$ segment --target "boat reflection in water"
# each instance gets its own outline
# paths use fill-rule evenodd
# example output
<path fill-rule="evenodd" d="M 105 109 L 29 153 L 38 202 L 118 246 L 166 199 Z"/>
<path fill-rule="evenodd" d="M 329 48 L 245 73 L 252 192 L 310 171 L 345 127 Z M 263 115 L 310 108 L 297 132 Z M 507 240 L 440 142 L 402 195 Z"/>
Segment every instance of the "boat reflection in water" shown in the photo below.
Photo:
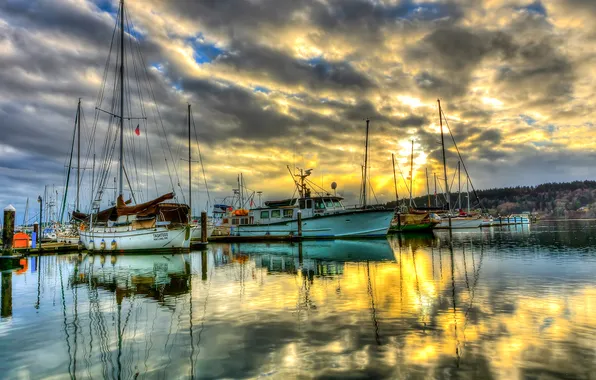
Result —
<path fill-rule="evenodd" d="M 474 233 L 449 231 L 432 234 L 394 236 L 386 240 L 305 242 L 292 244 L 210 244 L 206 250 L 185 255 L 45 256 L 30 259 L 28 270 L 11 278 L 15 300 L 10 320 L 0 317 L 0 355 L 15 366 L 0 367 L 3 378 L 288 378 L 455 378 L 466 379 L 583 378 L 596 371 L 594 362 L 595 332 L 596 259 L 594 255 L 596 223 L 533 225 L 530 232 L 493 228 Z"/>

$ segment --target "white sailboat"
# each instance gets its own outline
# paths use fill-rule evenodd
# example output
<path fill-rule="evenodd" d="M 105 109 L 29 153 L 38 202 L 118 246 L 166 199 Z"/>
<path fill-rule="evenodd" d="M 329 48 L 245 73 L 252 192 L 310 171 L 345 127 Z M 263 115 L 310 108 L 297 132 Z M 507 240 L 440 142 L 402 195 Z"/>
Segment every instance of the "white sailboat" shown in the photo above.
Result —
<path fill-rule="evenodd" d="M 469 198 L 468 201 L 468 213 L 460 215 L 454 215 L 451 199 L 447 175 L 446 154 L 443 129 L 443 112 L 442 112 L 440 100 L 437 100 L 438 104 L 440 124 L 441 143 L 442 147 L 443 170 L 445 185 L 445 192 L 446 202 L 449 208 L 449 209 L 446 215 L 442 217 L 441 222 L 434 228 L 443 229 L 472 228 L 480 228 L 485 221 L 485 219 L 479 215 L 475 215 L 471 216 L 469 212 Z M 466 169 L 466 174 L 468 183 L 471 183 L 468 175 Z M 458 195 L 461 196 L 461 184 Z M 460 200 L 460 207 L 461 205 L 461 198 Z M 460 162 L 462 162 L 460 156 Z"/>
<path fill-rule="evenodd" d="M 124 168 L 124 120 L 136 119 L 126 112 L 131 112 L 131 103 L 125 92 L 125 83 L 130 83 L 124 78 L 125 66 L 125 11 L 124 0 L 121 0 L 118 20 L 120 33 L 117 82 L 113 86 L 119 89 L 119 94 L 114 94 L 112 101 L 113 106 L 110 112 L 96 107 L 97 112 L 103 112 L 110 115 L 111 121 L 119 119 L 119 124 L 118 193 L 115 205 L 99 212 L 99 207 L 114 149 L 114 143 L 107 145 L 104 160 L 104 173 L 100 177 L 100 183 L 95 195 L 91 214 L 72 213 L 75 218 L 82 221 L 80 232 L 81 243 L 90 251 L 107 251 L 123 253 L 148 250 L 153 251 L 173 251 L 190 249 L 189 205 L 164 202 L 174 198 L 174 193 L 168 193 L 150 201 L 130 206 L 131 201 L 124 201 L 124 180 L 128 181 L 129 188 L 131 186 Z M 119 107 L 114 106 L 119 102 Z"/>

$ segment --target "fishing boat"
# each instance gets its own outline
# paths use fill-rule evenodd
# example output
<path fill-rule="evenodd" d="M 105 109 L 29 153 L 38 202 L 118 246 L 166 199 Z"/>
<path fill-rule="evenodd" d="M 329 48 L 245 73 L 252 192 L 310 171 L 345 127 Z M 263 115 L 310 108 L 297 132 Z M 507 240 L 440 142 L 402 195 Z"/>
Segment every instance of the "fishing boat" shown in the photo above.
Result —
<path fill-rule="evenodd" d="M 81 221 L 80 236 L 82 243 L 88 251 L 107 251 L 123 253 L 147 250 L 152 251 L 175 251 L 189 249 L 191 233 L 189 222 L 190 209 L 188 205 L 174 202 L 165 202 L 175 198 L 175 194 L 170 192 L 143 203 L 137 203 L 133 188 L 125 167 L 125 142 L 124 138 L 125 120 L 130 124 L 131 120 L 146 120 L 141 86 L 133 78 L 129 81 L 125 76 L 125 46 L 134 42 L 133 32 L 125 33 L 125 19 L 130 25 L 130 18 L 126 14 L 124 0 L 120 0 L 117 27 L 120 33 L 114 33 L 110 47 L 109 62 L 113 47 L 119 47 L 116 57 L 117 74 L 114 78 L 113 87 L 115 91 L 111 99 L 104 104 L 112 108 L 104 111 L 101 107 L 107 97 L 104 92 L 109 74 L 105 76 L 96 107 L 96 120 L 100 119 L 99 115 L 109 115 L 103 164 L 100 171 L 98 187 L 94 189 L 91 213 L 87 214 L 73 211 L 73 217 Z M 113 206 L 100 211 L 100 206 L 111 168 L 113 153 L 119 151 L 117 163 L 118 177 L 117 187 L 118 195 Z M 144 62 L 141 58 L 133 54 L 140 54 L 140 49 L 130 49 L 133 56 L 129 62 Z M 126 180 L 132 199 L 124 201 L 124 184 Z M 132 96 L 128 96 L 125 86 L 133 94 L 137 93 L 139 103 L 133 103 Z M 126 161 L 134 163 L 134 149 Z M 131 116 L 132 111 L 140 112 L 140 117 Z M 140 135 L 139 126 L 134 130 L 134 134 Z M 139 88 L 131 88 L 131 82 Z M 147 143 L 147 151 L 151 150 Z"/>
<path fill-rule="evenodd" d="M 387 235 L 394 212 L 393 210 L 370 208 L 347 208 L 342 204 L 343 197 L 327 194 L 313 195 L 306 178 L 311 174 L 312 169 L 304 170 L 300 168 L 300 173 L 293 176 L 300 177 L 298 181 L 294 180 L 300 197 L 265 202 L 265 206 L 251 209 L 245 217 L 246 224 L 239 224 L 230 232 L 230 236 L 249 237 L 289 237 L 314 238 L 382 237 Z"/>

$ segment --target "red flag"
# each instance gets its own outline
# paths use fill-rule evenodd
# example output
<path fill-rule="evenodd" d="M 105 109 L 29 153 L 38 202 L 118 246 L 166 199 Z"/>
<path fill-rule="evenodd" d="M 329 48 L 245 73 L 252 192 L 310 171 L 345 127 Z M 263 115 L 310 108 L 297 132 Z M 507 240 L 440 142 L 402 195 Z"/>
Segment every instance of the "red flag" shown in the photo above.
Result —
<path fill-rule="evenodd" d="M 136 129 L 135 130 L 135 134 L 138 136 L 140 136 L 140 125 L 137 125 Z"/>

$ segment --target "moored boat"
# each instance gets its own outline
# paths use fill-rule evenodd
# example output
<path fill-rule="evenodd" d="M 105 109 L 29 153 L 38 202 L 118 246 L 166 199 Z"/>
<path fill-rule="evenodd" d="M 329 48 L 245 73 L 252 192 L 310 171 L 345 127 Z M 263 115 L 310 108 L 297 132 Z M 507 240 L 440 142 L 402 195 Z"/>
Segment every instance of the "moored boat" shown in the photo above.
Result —
<path fill-rule="evenodd" d="M 310 170 L 302 171 L 297 175 L 301 181 L 296 183 L 300 196 L 296 198 L 265 202 L 265 207 L 259 207 L 249 210 L 248 215 L 243 217 L 246 223 L 233 226 L 230 232 L 230 236 L 258 238 L 281 237 L 322 238 L 353 238 L 383 237 L 387 235 L 394 212 L 393 210 L 369 208 L 347 208 L 342 204 L 343 198 L 339 196 L 323 195 L 311 196 L 311 190 L 307 185 L 306 179 L 310 174 Z"/>
<path fill-rule="evenodd" d="M 116 63 L 118 68 L 113 85 L 114 92 L 110 100 L 105 105 L 112 108 L 108 111 L 101 109 L 105 97 L 103 91 L 107 87 L 106 81 L 109 76 L 105 76 L 96 109 L 95 123 L 100 119 L 99 113 L 109 115 L 108 127 L 103 160 L 99 175 L 99 184 L 92 184 L 93 198 L 90 215 L 73 211 L 73 218 L 83 221 L 80 227 L 80 240 L 88 251 L 132 252 L 148 250 L 153 251 L 176 251 L 189 249 L 191 236 L 189 222 L 190 206 L 178 203 L 165 203 L 176 196 L 171 192 L 143 203 L 136 203 L 135 194 L 138 190 L 130 184 L 135 182 L 135 177 L 130 178 L 135 171 L 129 172 L 125 171 L 125 162 L 136 164 L 136 160 L 132 157 L 125 158 L 125 141 L 124 136 L 125 120 L 146 120 L 146 117 L 133 117 L 132 111 L 145 115 L 147 105 L 143 104 L 142 86 L 133 91 L 131 87 L 131 79 L 125 78 L 126 66 L 125 45 L 135 43 L 133 33 L 125 33 L 124 26 L 127 18 L 124 0 L 120 0 L 117 24 L 120 33 L 113 35 L 108 60 L 108 65 L 113 52 L 112 47 L 117 45 Z M 111 170 L 118 168 L 117 196 L 112 206 L 99 212 Z M 129 202 L 124 200 L 124 186 L 126 182 L 132 198 Z M 133 99 L 127 92 L 138 95 L 138 105 Z M 134 135 L 140 135 L 140 122 L 134 131 Z M 117 161 L 112 159 L 115 151 L 119 152 Z M 138 151 L 134 149 L 127 149 L 133 154 Z M 147 141 L 147 150 L 151 155 L 149 143 Z M 131 54 L 140 53 L 131 48 Z M 134 67 L 135 73 L 141 68 Z M 131 59 L 133 65 L 138 61 Z M 91 129 L 96 131 L 97 124 Z M 128 206 L 134 200 L 135 205 Z"/>

